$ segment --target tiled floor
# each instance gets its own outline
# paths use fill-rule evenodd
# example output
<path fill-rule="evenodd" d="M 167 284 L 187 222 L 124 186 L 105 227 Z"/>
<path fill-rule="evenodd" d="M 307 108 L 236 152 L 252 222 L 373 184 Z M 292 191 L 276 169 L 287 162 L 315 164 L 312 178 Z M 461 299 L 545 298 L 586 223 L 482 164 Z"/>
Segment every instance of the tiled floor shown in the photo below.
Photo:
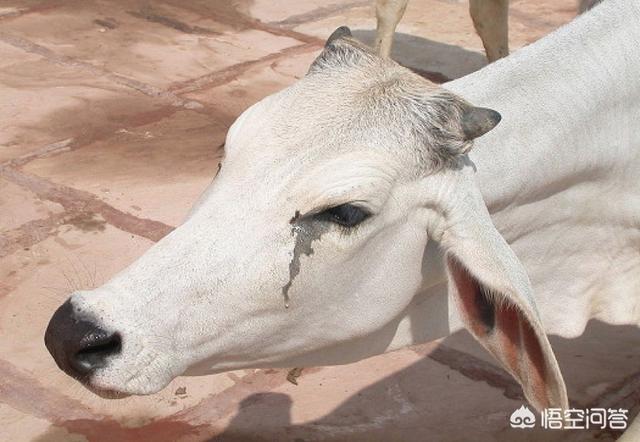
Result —
<path fill-rule="evenodd" d="M 120 441 L 273 440 L 450 441 L 483 440 L 612 440 L 615 434 L 603 432 L 536 433 L 508 429 L 508 415 L 523 403 L 519 388 L 467 335 L 451 336 L 439 347 L 427 344 L 345 366 L 310 369 L 303 373 L 298 387 L 287 382 L 283 370 L 248 370 L 200 378 L 180 378 L 155 396 L 108 402 L 91 395 L 57 369 L 43 346 L 43 331 L 53 311 L 74 288 L 95 286 L 120 270 L 178 224 L 214 174 L 226 130 L 241 111 L 259 99 L 290 84 L 303 75 L 333 29 L 347 23 L 364 40 L 372 38 L 375 21 L 370 0 L 239 0 L 235 1 L 121 0 L 7 0 L 0 2 L 0 441 Z M 640 401 L 638 330 L 595 324 L 579 340 L 553 340 L 574 405 L 630 407 Z M 482 67 L 485 61 L 464 0 L 413 0 L 398 30 L 395 58 L 433 78 L 454 78 Z M 576 7 L 572 0 L 512 0 L 510 21 L 512 49 L 531 43 L 574 17 Z"/>

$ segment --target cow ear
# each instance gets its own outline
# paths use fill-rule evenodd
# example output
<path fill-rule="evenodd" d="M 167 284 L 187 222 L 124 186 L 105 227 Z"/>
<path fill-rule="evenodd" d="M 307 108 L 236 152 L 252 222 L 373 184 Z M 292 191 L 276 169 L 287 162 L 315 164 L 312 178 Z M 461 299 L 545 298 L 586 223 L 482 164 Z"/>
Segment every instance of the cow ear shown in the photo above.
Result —
<path fill-rule="evenodd" d="M 501 115 L 496 111 L 491 109 L 479 107 L 470 106 L 465 109 L 461 117 L 461 123 L 464 139 L 470 141 L 483 135 L 493 129 L 501 120 Z"/>
<path fill-rule="evenodd" d="M 529 280 L 521 264 L 506 242 L 494 227 L 483 202 L 453 224 L 442 234 L 441 245 L 445 255 L 450 302 L 456 305 L 463 323 L 471 333 L 501 364 L 521 385 L 528 401 L 539 410 L 550 407 L 568 408 L 566 389 L 559 367 L 536 310 Z M 482 201 L 478 191 L 476 197 Z"/>
<path fill-rule="evenodd" d="M 349 28 L 345 26 L 340 26 L 328 37 L 323 50 L 311 65 L 308 73 L 320 72 L 328 70 L 333 70 L 353 66 L 375 58 L 376 54 L 368 47 L 353 38 L 352 34 Z"/>

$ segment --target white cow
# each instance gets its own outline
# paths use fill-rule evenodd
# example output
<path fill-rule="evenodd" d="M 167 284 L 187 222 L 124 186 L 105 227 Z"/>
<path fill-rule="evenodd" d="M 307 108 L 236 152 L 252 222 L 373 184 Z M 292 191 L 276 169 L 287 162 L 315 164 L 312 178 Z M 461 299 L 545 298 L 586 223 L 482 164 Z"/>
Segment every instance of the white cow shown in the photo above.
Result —
<path fill-rule="evenodd" d="M 335 32 L 305 78 L 290 87 L 259 102 L 242 114 L 228 132 L 223 168 L 182 225 L 98 290 L 76 292 L 53 316 L 44 340 L 59 366 L 99 395 L 155 393 L 180 374 L 204 374 L 249 367 L 290 367 L 346 363 L 411 344 L 432 340 L 466 327 L 522 385 L 527 398 L 536 408 L 568 405 L 564 383 L 544 331 L 567 337 L 579 336 L 590 317 L 616 324 L 639 324 L 638 291 L 640 284 L 640 199 L 637 172 L 640 168 L 640 57 L 640 5 L 630 0 L 611 0 L 544 39 L 491 66 L 440 88 L 359 44 L 342 28 Z M 469 102 L 499 110 L 503 121 L 471 147 L 473 139 L 490 130 L 499 120 L 498 112 L 471 106 Z M 498 231 L 512 244 L 515 255 Z"/>
<path fill-rule="evenodd" d="M 475 28 L 483 43 L 488 60 L 492 62 L 509 54 L 508 35 L 508 14 L 509 0 L 469 0 L 469 11 Z M 405 12 L 409 0 L 376 0 L 376 15 L 377 21 L 376 36 L 374 48 L 382 57 L 389 57 L 391 50 L 395 30 Z"/>
<path fill-rule="evenodd" d="M 492 62 L 509 54 L 508 31 L 508 18 L 509 0 L 469 0 L 469 12 L 475 28 L 483 43 L 488 60 Z M 376 0 L 376 11 L 377 25 L 376 29 L 375 50 L 382 56 L 387 58 L 390 54 L 395 30 L 406 10 L 408 0 Z M 592 7 L 601 0 L 578 0 L 578 12 L 584 12 Z"/>

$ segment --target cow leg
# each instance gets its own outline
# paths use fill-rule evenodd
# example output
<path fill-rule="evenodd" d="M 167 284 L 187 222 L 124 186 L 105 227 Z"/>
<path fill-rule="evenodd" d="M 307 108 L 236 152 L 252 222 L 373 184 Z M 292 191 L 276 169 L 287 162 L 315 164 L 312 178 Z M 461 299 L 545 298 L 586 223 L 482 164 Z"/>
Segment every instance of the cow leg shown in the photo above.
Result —
<path fill-rule="evenodd" d="M 377 53 L 383 57 L 389 57 L 393 40 L 393 36 L 397 25 L 405 12 L 408 0 L 376 0 L 376 13 L 377 21 L 376 38 L 374 47 Z"/>
<path fill-rule="evenodd" d="M 470 13 L 476 30 L 482 41 L 489 61 L 492 62 L 500 58 L 507 56 L 509 52 L 508 45 L 508 0 L 470 0 L 469 4 L 470 8 Z"/>

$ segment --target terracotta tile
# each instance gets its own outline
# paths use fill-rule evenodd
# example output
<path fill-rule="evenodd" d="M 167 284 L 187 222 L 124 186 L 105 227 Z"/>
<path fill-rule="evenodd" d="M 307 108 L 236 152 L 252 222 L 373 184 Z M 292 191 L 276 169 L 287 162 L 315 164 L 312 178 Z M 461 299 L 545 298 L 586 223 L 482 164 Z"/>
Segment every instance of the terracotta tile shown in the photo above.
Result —
<path fill-rule="evenodd" d="M 297 23 L 302 20 L 311 21 L 315 18 L 324 16 L 335 13 L 358 4 L 365 3 L 361 0 L 359 1 L 349 0 L 331 0 L 327 1 L 313 0 L 304 0 L 293 2 L 285 0 L 272 1 L 264 0 L 253 0 L 248 8 L 248 12 L 251 16 L 264 22 L 273 23 L 277 23 L 286 26 Z"/>
<path fill-rule="evenodd" d="M 154 114 L 168 105 L 161 100 L 153 99 L 143 94 L 73 67 L 56 65 L 44 60 L 39 56 L 28 53 L 0 42 L 0 138 L 0 163 L 26 155 L 54 143 L 81 144 L 115 130 L 136 124 L 139 119 L 154 118 Z"/>
<path fill-rule="evenodd" d="M 212 180 L 216 172 L 218 161 L 222 153 L 220 148 L 226 134 L 226 128 L 212 119 L 212 117 L 191 111 L 180 111 L 152 123 L 130 130 L 122 129 L 112 136 L 79 149 L 52 157 L 35 160 L 24 167 L 25 171 L 67 186 L 90 192 L 116 208 L 142 218 L 148 218 L 174 226 L 179 224 L 199 195 Z"/>
<path fill-rule="evenodd" d="M 246 109 L 261 99 L 290 85 L 305 74 L 320 50 L 311 48 L 303 53 L 288 57 L 283 57 L 266 64 L 261 64 L 250 68 L 244 71 L 231 80 L 224 84 L 208 88 L 204 87 L 199 90 L 185 94 L 185 97 L 207 104 L 216 110 L 216 116 L 222 120 L 228 126 Z"/>
<path fill-rule="evenodd" d="M 53 52 L 36 55 L 0 41 L 0 164 L 12 159 L 22 171 L 92 194 L 123 212 L 176 226 L 214 175 L 227 127 L 247 106 L 301 78 L 320 49 L 265 31 L 266 27 L 295 31 L 325 39 L 338 25 L 349 24 L 358 38 L 372 39 L 375 26 L 372 2 L 355 0 L 301 1 L 240 0 L 232 2 L 163 0 L 158 2 L 89 0 L 79 2 L 14 0 L 0 6 L 0 24 L 4 33 L 22 38 Z M 98 399 L 58 370 L 43 344 L 43 333 L 51 315 L 74 288 L 99 285 L 142 254 L 153 242 L 115 228 L 99 215 L 66 213 L 29 247 L 15 247 L 0 262 L 0 370 L 10 371 L 12 394 L 0 397 L 0 426 L 3 440 L 65 441 L 162 440 L 201 441 L 222 433 L 226 440 L 327 440 L 376 441 L 467 440 L 521 441 L 614 440 L 610 434 L 517 432 L 508 428 L 508 416 L 522 401 L 509 398 L 505 388 L 468 377 L 455 359 L 437 358 L 432 345 L 403 350 L 343 366 L 306 369 L 296 387 L 284 381 L 284 371 L 249 370 L 197 378 L 178 378 L 159 394 L 115 402 Z M 398 30 L 395 56 L 404 64 L 453 78 L 485 65 L 481 42 L 473 29 L 465 0 L 412 0 Z M 582 404 L 613 399 L 638 366 L 636 329 L 595 324 L 578 340 L 551 338 L 573 399 Z M 510 25 L 512 50 L 533 41 L 574 17 L 575 0 L 512 0 Z M 0 177 L 0 230 L 11 231 L 63 214 L 60 204 L 40 200 L 30 191 Z M 492 358 L 466 334 L 457 334 L 442 341 L 445 346 L 475 358 L 478 364 L 495 364 Z M 167 89 L 205 106 L 197 112 L 173 106 L 160 93 Z M 147 94 L 113 80 L 107 70 L 153 87 Z M 39 158 L 28 157 L 50 145 L 57 153 Z M 77 65 L 61 56 L 75 57 L 90 65 Z"/>
<path fill-rule="evenodd" d="M 640 357 L 635 350 L 637 343 L 640 338 L 640 331 L 636 327 L 626 326 L 612 326 L 593 320 L 589 324 L 583 335 L 577 338 L 568 339 L 550 335 L 550 341 L 564 375 L 570 398 L 579 406 L 596 403 L 600 397 L 622 380 L 635 374 L 640 361 Z M 493 358 L 465 331 L 448 337 L 443 341 L 444 345 L 473 355 L 492 364 L 497 364 Z"/>
<path fill-rule="evenodd" d="M 142 0 L 129 0 L 116 4 L 106 1 L 92 0 L 70 4 L 41 13 L 35 12 L 11 20 L 3 26 L 5 32 L 24 37 L 57 53 L 79 59 L 99 67 L 155 86 L 166 87 L 175 82 L 185 81 L 234 64 L 263 56 L 301 43 L 291 38 L 273 35 L 263 31 L 249 29 L 233 30 L 233 23 L 216 22 L 215 17 L 195 17 L 190 11 L 168 5 L 146 2 Z"/>
<path fill-rule="evenodd" d="M 255 394 L 242 400 L 237 414 L 224 421 L 226 428 L 220 439 L 239 440 L 261 436 L 271 440 L 281 440 L 287 438 L 346 440 L 353 441 L 423 440 L 426 434 L 434 440 L 463 440 L 465 434 L 474 434 L 474 440 L 489 440 L 496 431 L 500 431 L 508 425 L 507 411 L 519 407 L 521 403 L 505 398 L 500 391 L 483 383 L 475 382 L 424 356 L 420 356 L 409 350 L 399 351 L 343 366 L 329 367 L 300 377 L 298 386 L 285 384 L 269 392 Z M 483 403 L 482 414 L 477 413 L 477 403 Z M 457 436 L 451 436 L 453 427 Z"/>
<path fill-rule="evenodd" d="M 22 250 L 0 260 L 0 280 L 7 281 L 11 291 L 0 300 L 0 355 L 9 355 L 9 362 L 25 376 L 31 376 L 39 383 L 39 387 L 54 391 L 74 401 L 78 401 L 92 413 L 116 418 L 124 427 L 138 427 L 196 404 L 203 398 L 221 391 L 234 384 L 227 374 L 205 378 L 177 378 L 162 392 L 153 396 L 132 398 L 115 402 L 101 399 L 88 392 L 76 382 L 59 371 L 43 345 L 43 333 L 53 312 L 74 289 L 88 288 L 101 284 L 127 265 L 151 246 L 151 242 L 106 225 L 87 231 L 71 225 L 63 225 L 57 235 L 35 245 L 28 250 Z M 46 409 L 46 404 L 34 402 L 32 407 L 45 407 L 43 413 L 53 418 L 64 417 L 66 411 L 58 409 Z M 184 394 L 175 395 L 175 391 L 181 387 L 185 388 Z M 12 387 L 29 389 L 29 384 Z M 0 408 L 0 417 L 5 416 Z"/>
<path fill-rule="evenodd" d="M 53 214 L 59 214 L 64 211 L 63 207 L 56 203 L 48 201 L 41 201 L 31 192 L 0 177 L 0 205 L 3 214 L 0 218 L 0 232 L 6 232 L 17 228 L 30 221 L 46 219 Z"/>
<path fill-rule="evenodd" d="M 52 425 L 46 420 L 16 410 L 4 404 L 0 403 L 0 428 L 2 428 L 2 435 L 4 440 L 21 441 L 36 441 L 42 438 L 48 442 L 87 442 L 87 439 L 82 435 L 70 433 L 64 428 Z"/>

